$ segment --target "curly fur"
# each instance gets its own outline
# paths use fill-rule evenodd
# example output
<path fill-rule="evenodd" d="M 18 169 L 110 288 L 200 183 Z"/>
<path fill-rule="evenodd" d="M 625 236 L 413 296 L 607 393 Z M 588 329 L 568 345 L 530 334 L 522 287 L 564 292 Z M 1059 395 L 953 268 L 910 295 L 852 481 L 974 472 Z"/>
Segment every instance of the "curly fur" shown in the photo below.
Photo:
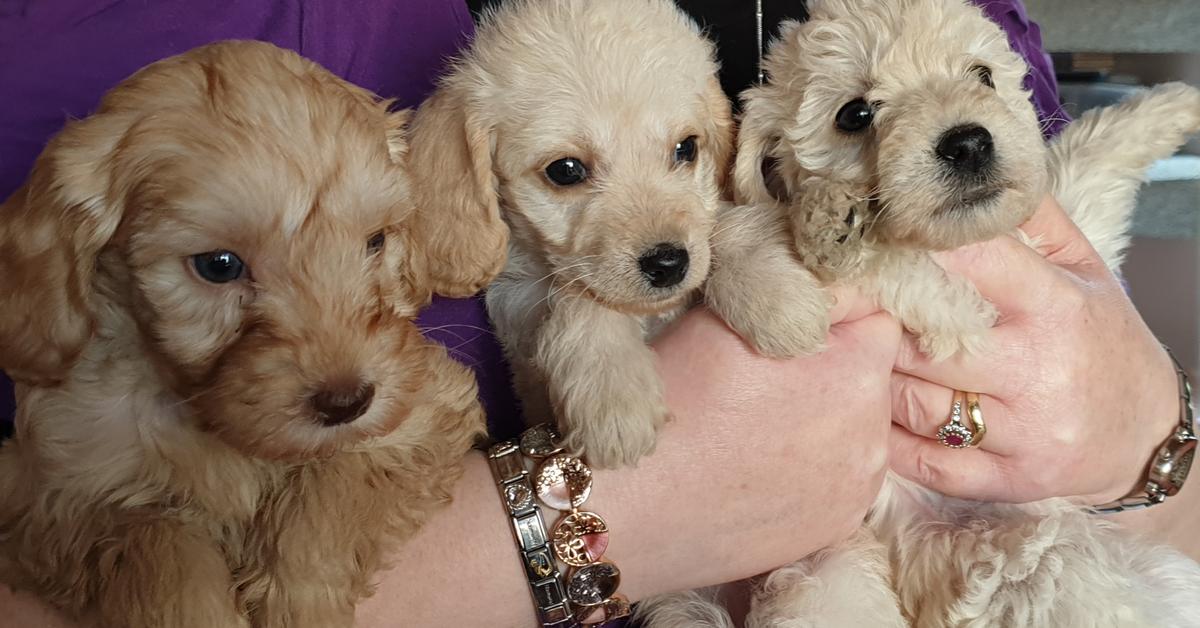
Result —
<path fill-rule="evenodd" d="M 1043 193 L 1054 193 L 1114 271 L 1119 268 L 1138 187 L 1151 163 L 1174 152 L 1200 125 L 1200 91 L 1182 85 L 1166 84 L 1117 106 L 1087 113 L 1048 147 L 1042 143 L 1034 112 L 1021 83 L 1027 68 L 1007 46 L 1002 32 L 975 8 L 957 0 L 821 0 L 810 3 L 811 22 L 787 25 L 766 58 L 770 82 L 747 91 L 734 176 L 737 200 L 788 226 L 800 261 L 825 281 L 858 283 L 920 338 L 922 348 L 934 358 L 983 348 L 983 334 L 996 318 L 996 311 L 965 279 L 947 275 L 927 254 L 1011 232 L 1029 216 Z M 1019 627 L 1200 625 L 1200 566 L 1174 551 L 1129 537 L 1114 525 L 1060 499 L 1022 506 L 973 503 L 949 498 L 891 477 L 859 536 L 848 544 L 769 574 L 759 585 L 747 626 L 824 626 Z M 977 200 L 934 161 L 933 145 L 946 129 L 970 122 L 990 129 L 998 159 L 991 198 Z M 817 351 L 807 325 L 780 316 L 759 315 L 752 324 L 780 327 L 750 329 L 745 336 L 777 355 Z M 654 599 L 643 608 L 652 628 L 686 626 L 672 608 L 713 615 L 715 607 L 697 609 L 697 596 L 681 595 Z M 876 104 L 872 126 L 858 135 L 837 131 L 833 119 L 843 104 L 859 97 Z M 715 272 L 757 281 L 752 267 L 734 264 Z M 784 313 L 791 304 L 780 299 L 761 305 Z M 978 65 L 989 67 L 993 88 L 981 81 Z M 780 292 L 773 281 L 758 287 L 764 295 Z M 812 279 L 795 285 L 807 293 Z"/>
<path fill-rule="evenodd" d="M 472 222 L 441 227 L 410 209 L 403 113 L 296 55 L 258 42 L 227 42 L 200 48 L 146 67 L 107 94 L 94 116 L 70 123 L 44 150 L 26 183 L 0 209 L 0 302 L 0 366 L 19 379 L 17 433 L 0 451 L 0 582 L 36 594 L 74 617 L 112 628 L 351 626 L 355 601 L 371 593 L 371 577 L 390 545 L 411 535 L 434 509 L 447 502 L 464 454 L 484 427 L 473 378 L 441 348 L 424 340 L 410 317 L 431 297 L 427 267 L 447 262 L 425 248 L 423 233 L 451 228 L 467 240 Z M 374 398 L 361 416 L 339 425 L 324 425 L 310 400 L 316 392 L 361 381 L 374 384 Z M 191 256 L 213 250 L 232 250 L 246 262 L 246 276 L 227 283 L 207 283 L 192 266 Z M 377 251 L 367 245 L 377 233 L 385 234 Z"/>
<path fill-rule="evenodd" d="M 633 462 L 653 448 L 658 427 L 668 416 L 647 340 L 695 300 L 711 263 L 711 243 L 733 140 L 730 106 L 717 81 L 713 47 L 695 24 L 667 0 L 517 0 L 502 4 L 485 16 L 473 43 L 414 118 L 414 142 L 448 140 L 457 149 L 417 167 L 414 178 L 430 212 L 459 216 L 486 216 L 508 231 L 495 237 L 510 242 L 503 271 L 487 292 L 487 307 L 510 362 L 528 422 L 558 419 L 569 447 L 599 467 Z M 687 249 L 691 264 L 685 278 L 676 286 L 655 288 L 642 276 L 637 259 L 661 242 Z M 571 156 L 585 164 L 590 177 L 575 186 L 557 186 L 544 174 L 548 164 Z M 674 161 L 676 143 L 695 135 L 698 149 L 695 161 Z"/>

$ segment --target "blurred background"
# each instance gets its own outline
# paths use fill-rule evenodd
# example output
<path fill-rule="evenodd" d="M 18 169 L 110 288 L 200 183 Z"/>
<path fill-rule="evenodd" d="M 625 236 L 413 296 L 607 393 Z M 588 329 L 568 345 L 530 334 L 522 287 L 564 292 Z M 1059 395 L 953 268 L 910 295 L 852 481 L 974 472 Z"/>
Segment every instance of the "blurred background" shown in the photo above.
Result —
<path fill-rule="evenodd" d="M 1109 104 L 1144 86 L 1177 79 L 1200 86 L 1200 0 L 1025 0 L 1029 16 L 1041 26 L 1045 46 L 1053 55 L 1064 107 L 1073 115 L 1091 107 Z M 1150 182 L 1142 190 L 1135 220 L 1135 237 L 1124 268 L 1131 295 L 1150 326 L 1192 372 L 1194 379 L 1200 370 L 1200 141 L 1194 139 L 1181 153 L 1152 169 Z"/>

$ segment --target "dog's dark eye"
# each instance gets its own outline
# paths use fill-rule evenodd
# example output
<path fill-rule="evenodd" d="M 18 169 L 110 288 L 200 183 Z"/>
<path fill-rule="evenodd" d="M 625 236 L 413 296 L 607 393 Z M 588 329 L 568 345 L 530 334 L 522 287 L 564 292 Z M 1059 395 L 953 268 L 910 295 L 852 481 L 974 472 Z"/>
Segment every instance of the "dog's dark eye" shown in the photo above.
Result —
<path fill-rule="evenodd" d="M 561 186 L 568 186 L 575 185 L 585 180 L 587 176 L 587 170 L 583 163 L 576 158 L 569 157 L 554 161 L 546 167 L 545 172 L 547 177 L 555 184 Z"/>
<path fill-rule="evenodd" d="M 874 110 L 864 99 L 860 98 L 849 102 L 842 106 L 836 116 L 836 127 L 843 132 L 856 133 L 868 128 L 873 120 Z"/>
<path fill-rule="evenodd" d="M 229 251 L 218 250 L 192 256 L 193 266 L 199 275 L 207 281 L 218 284 L 230 282 L 239 279 L 243 274 L 245 269 L 244 264 L 237 255 Z"/>
<path fill-rule="evenodd" d="M 386 241 L 385 235 L 383 231 L 379 231 L 370 237 L 367 243 L 367 252 L 368 256 L 374 255 L 382 250 Z"/>
<path fill-rule="evenodd" d="M 676 162 L 693 162 L 696 158 L 697 147 L 696 144 L 696 136 L 693 135 L 686 138 L 675 145 L 674 158 Z"/>
<path fill-rule="evenodd" d="M 994 89 L 995 87 L 992 77 L 992 71 L 988 67 L 981 65 L 972 66 L 972 72 L 976 74 L 982 84 L 990 88 Z"/>

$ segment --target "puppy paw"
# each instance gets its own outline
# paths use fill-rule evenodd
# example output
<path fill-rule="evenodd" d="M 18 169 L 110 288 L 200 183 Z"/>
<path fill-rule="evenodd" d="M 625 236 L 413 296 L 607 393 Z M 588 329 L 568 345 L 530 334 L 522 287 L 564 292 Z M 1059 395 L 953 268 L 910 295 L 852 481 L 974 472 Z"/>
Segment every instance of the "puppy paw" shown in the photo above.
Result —
<path fill-rule="evenodd" d="M 840 182 L 812 179 L 803 186 L 792 218 L 796 249 L 805 265 L 824 280 L 830 281 L 850 276 L 860 268 L 864 255 L 863 238 L 870 209 L 868 195 L 856 186 Z"/>
<path fill-rule="evenodd" d="M 815 278 L 802 268 L 797 267 L 797 275 L 788 278 L 774 289 L 757 294 L 733 295 L 719 292 L 708 301 L 709 306 L 745 341 L 764 357 L 785 358 L 815 354 L 824 350 L 830 324 L 828 312 L 830 301 L 824 290 L 815 284 Z M 736 288 L 740 292 L 750 286 Z"/>
<path fill-rule="evenodd" d="M 760 354 L 770 357 L 786 357 L 815 354 L 823 349 L 829 326 L 830 298 L 819 280 L 797 257 L 791 227 L 782 213 L 773 214 L 757 209 L 723 216 L 723 233 L 739 233 L 741 239 L 718 242 L 714 247 L 714 263 L 704 289 L 705 304 Z"/>
<path fill-rule="evenodd" d="M 989 333 L 998 317 L 998 313 L 992 304 L 982 300 L 978 305 L 979 310 L 972 316 L 965 317 L 944 329 L 919 333 L 918 348 L 934 362 L 940 362 L 961 353 L 969 355 L 982 355 L 992 349 Z"/>
<path fill-rule="evenodd" d="M 643 457 L 652 453 L 656 445 L 658 429 L 668 420 L 669 414 L 664 406 L 656 410 L 646 410 L 641 416 L 625 415 L 598 416 L 578 423 L 567 431 L 563 441 L 566 450 L 585 459 L 593 468 L 615 468 L 623 466 L 634 466 Z"/>

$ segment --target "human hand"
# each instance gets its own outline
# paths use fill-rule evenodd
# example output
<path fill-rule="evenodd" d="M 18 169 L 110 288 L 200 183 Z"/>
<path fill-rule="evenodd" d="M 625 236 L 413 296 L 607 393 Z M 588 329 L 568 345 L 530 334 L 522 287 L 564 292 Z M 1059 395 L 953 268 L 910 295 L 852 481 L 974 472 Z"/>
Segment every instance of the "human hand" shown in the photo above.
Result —
<path fill-rule="evenodd" d="M 915 340 L 905 336 L 892 380 L 893 412 L 890 465 L 898 474 L 951 496 L 992 501 L 1025 502 L 1051 497 L 1074 497 L 1090 505 L 1123 497 L 1141 483 L 1150 459 L 1178 422 L 1177 382 L 1169 358 L 1135 309 L 1120 284 L 1057 202 L 1048 197 L 1021 230 L 1041 240 L 1037 252 L 1009 236 L 935 256 L 948 271 L 967 277 L 1000 310 L 1000 319 L 990 333 L 991 353 L 959 356 L 934 364 L 917 351 Z M 978 448 L 955 450 L 942 447 L 934 438 L 939 427 L 947 421 L 954 389 L 978 392 L 988 432 Z"/>
<path fill-rule="evenodd" d="M 856 294 L 842 293 L 834 310 L 828 350 L 814 357 L 771 361 L 753 352 L 715 316 L 704 310 L 694 311 L 655 343 L 668 402 L 676 419 L 663 428 L 656 451 L 633 468 L 596 476 L 595 511 L 606 514 L 614 535 L 610 554 L 624 572 L 622 589 L 633 599 L 675 590 L 716 584 L 756 575 L 843 540 L 858 528 L 877 494 L 886 465 L 886 437 L 889 426 L 888 380 L 900 336 L 899 324 Z"/>

